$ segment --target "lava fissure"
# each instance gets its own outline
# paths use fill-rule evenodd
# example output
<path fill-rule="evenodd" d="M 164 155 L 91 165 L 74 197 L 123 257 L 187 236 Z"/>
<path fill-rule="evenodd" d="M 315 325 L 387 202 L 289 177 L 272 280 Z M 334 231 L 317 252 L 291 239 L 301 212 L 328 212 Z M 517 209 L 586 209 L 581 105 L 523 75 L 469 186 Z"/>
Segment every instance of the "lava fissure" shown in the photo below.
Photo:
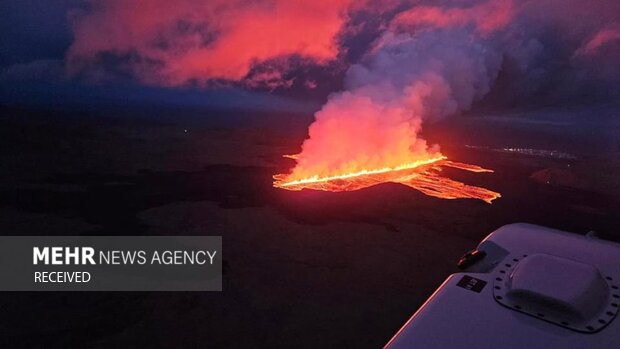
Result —
<path fill-rule="evenodd" d="M 274 176 L 274 187 L 296 191 L 306 189 L 337 192 L 358 190 L 382 183 L 391 182 L 403 184 L 430 196 L 446 199 L 470 198 L 477 199 L 490 203 L 495 199 L 501 197 L 500 193 L 495 192 L 485 188 L 470 185 L 439 175 L 443 166 L 479 173 L 494 171 L 474 165 L 450 161 L 442 155 L 437 157 L 391 168 L 384 168 L 373 170 L 365 170 L 338 175 L 322 177 L 317 176 L 300 179 L 291 178 L 291 174 L 279 174 Z"/>

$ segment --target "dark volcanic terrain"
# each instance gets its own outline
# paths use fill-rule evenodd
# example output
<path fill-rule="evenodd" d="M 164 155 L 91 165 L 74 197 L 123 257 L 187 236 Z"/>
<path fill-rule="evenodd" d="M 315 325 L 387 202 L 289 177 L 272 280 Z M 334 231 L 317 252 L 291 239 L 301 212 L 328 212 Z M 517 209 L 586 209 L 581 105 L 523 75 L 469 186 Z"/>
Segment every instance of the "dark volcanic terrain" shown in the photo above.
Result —
<path fill-rule="evenodd" d="M 503 195 L 491 205 L 475 200 L 444 200 L 426 196 L 402 185 L 388 183 L 354 192 L 333 193 L 308 191 L 294 192 L 273 189 L 271 175 L 284 172 L 294 164 L 280 155 L 297 152 L 310 117 L 281 116 L 250 123 L 252 127 L 238 128 L 224 116 L 217 122 L 187 116 L 183 119 L 128 118 L 89 112 L 31 111 L 3 108 L 0 115 L 0 232 L 5 235 L 223 235 L 224 292 L 183 292 L 3 293 L 0 303 L 0 346 L 91 347 L 127 346 L 172 347 L 275 347 L 314 348 L 325 347 L 380 348 L 450 273 L 456 272 L 455 261 L 493 230 L 507 223 L 524 222 L 539 224 L 582 234 L 594 229 L 601 237 L 620 242 L 620 138 L 615 108 L 569 111 L 544 111 L 480 117 L 464 117 L 428 127 L 428 140 L 439 143 L 448 158 L 494 169 L 495 173 L 477 174 L 446 168 L 447 176 L 499 192 Z M 572 157 L 508 151 L 508 147 L 569 152 Z M 582 127 L 566 127 L 566 123 L 584 123 Z"/>

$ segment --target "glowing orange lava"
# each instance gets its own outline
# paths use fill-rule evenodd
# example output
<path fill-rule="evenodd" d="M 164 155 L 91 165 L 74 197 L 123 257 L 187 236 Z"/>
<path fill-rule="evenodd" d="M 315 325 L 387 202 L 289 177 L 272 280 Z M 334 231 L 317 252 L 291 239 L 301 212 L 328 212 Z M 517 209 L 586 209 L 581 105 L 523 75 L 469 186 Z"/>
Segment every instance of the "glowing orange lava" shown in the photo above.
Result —
<path fill-rule="evenodd" d="M 480 187 L 465 184 L 439 175 L 443 167 L 451 167 L 463 170 L 480 173 L 493 171 L 479 166 L 450 161 L 445 156 L 441 155 L 430 159 L 422 160 L 392 168 L 384 168 L 372 170 L 364 170 L 356 172 L 326 177 L 317 176 L 306 178 L 294 179 L 288 174 L 279 174 L 274 176 L 274 187 L 295 191 L 307 189 L 337 192 L 358 190 L 382 183 L 389 182 L 400 183 L 420 191 L 427 195 L 445 199 L 471 198 L 482 200 L 490 204 L 494 199 L 501 197 L 499 193 Z M 285 157 L 296 159 L 296 155 L 289 155 Z"/>

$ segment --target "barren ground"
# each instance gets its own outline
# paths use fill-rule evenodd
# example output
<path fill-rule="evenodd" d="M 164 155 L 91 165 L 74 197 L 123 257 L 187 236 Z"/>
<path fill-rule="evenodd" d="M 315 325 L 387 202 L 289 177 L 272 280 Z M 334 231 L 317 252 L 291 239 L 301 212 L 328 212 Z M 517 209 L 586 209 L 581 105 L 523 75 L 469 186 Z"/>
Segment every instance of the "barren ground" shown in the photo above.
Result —
<path fill-rule="evenodd" d="M 567 134 L 558 123 L 532 129 L 521 121 L 507 122 L 472 118 L 429 128 L 428 138 L 439 143 L 450 158 L 494 169 L 494 174 L 475 174 L 446 168 L 448 176 L 503 193 L 491 206 L 481 201 L 436 199 L 397 184 L 385 184 L 350 193 L 292 192 L 271 188 L 271 175 L 285 171 L 293 164 L 280 156 L 296 152 L 304 132 L 304 122 L 293 128 L 254 126 L 241 128 L 197 122 L 190 123 L 27 112 L 3 109 L 0 119 L 0 231 L 7 235 L 222 235 L 224 244 L 224 292 L 205 293 L 193 292 L 155 293 L 4 293 L 0 303 L 0 331 L 5 348 L 26 345 L 107 347 L 120 344 L 172 347 L 289 347 L 308 348 L 327 347 L 380 348 L 449 274 L 455 272 L 455 260 L 495 229 L 507 223 L 530 222 L 580 233 L 595 230 L 603 237 L 619 241 L 620 185 L 616 124 L 599 126 L 612 133 L 599 136 L 596 126 L 577 135 Z M 578 155 L 572 160 L 538 157 L 467 148 L 465 144 L 496 148 L 511 144 L 537 148 L 560 147 Z M 552 168 L 570 172 L 580 185 L 529 178 L 534 172 Z"/>

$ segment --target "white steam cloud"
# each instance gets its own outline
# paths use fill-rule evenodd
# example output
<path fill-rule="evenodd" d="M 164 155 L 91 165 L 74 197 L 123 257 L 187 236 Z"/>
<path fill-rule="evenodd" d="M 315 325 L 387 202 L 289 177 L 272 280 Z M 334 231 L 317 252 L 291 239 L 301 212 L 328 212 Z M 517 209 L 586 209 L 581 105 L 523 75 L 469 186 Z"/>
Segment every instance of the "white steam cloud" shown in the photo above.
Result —
<path fill-rule="evenodd" d="M 304 143 L 290 178 L 326 177 L 367 170 L 396 166 L 438 156 L 438 147 L 428 145 L 419 135 L 422 125 L 426 121 L 440 118 L 466 110 L 488 93 L 500 70 L 502 63 L 502 54 L 477 27 L 461 17 L 457 26 L 447 25 L 418 28 L 411 32 L 400 32 L 396 29 L 387 31 L 360 63 L 350 67 L 345 78 L 345 91 L 332 95 L 327 103 L 316 115 L 316 121 L 310 126 L 308 139 Z"/>

